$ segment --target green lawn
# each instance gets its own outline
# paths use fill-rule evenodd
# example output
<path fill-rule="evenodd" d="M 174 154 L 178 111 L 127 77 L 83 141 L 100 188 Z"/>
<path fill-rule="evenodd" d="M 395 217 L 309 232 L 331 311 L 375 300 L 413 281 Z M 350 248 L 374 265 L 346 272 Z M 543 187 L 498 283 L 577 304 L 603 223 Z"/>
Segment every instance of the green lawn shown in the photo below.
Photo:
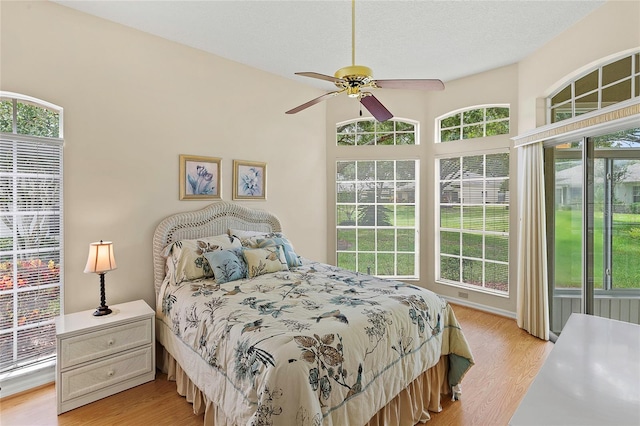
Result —
<path fill-rule="evenodd" d="M 372 274 L 377 260 L 379 275 L 392 275 L 394 261 L 391 253 L 373 254 L 377 244 L 378 250 L 406 252 L 397 256 L 398 275 L 413 274 L 414 233 L 412 229 L 387 230 L 359 229 L 338 229 L 338 240 L 343 245 L 340 250 L 356 251 L 356 236 L 359 244 L 358 253 L 338 253 L 338 265 L 352 270 L 356 269 L 356 256 L 359 256 L 358 271 L 366 273 L 370 267 Z M 555 278 L 556 288 L 579 288 L 581 284 L 581 225 L 582 215 L 580 211 L 556 211 L 555 226 Z M 613 233 L 613 288 L 640 288 L 640 214 L 629 214 L 615 213 Z M 508 232 L 509 210 L 502 206 L 487 206 L 484 214 L 481 206 L 463 208 L 464 231 L 482 230 L 482 219 L 485 214 L 486 231 Z M 441 232 L 441 252 L 460 256 L 460 233 L 461 223 L 460 206 L 441 209 L 441 225 L 454 230 Z M 602 213 L 596 213 L 594 235 L 594 261 L 595 288 L 602 288 L 603 266 L 603 222 Z M 488 234 L 485 238 L 485 255 L 487 260 L 508 261 L 508 237 Z M 463 236 L 462 255 L 472 257 L 482 257 L 482 234 L 464 232 Z M 414 226 L 413 206 L 397 206 L 395 226 Z M 338 219 L 345 219 L 339 210 Z"/>
<path fill-rule="evenodd" d="M 613 288 L 640 288 L 640 237 L 638 233 L 640 226 L 640 215 L 615 213 L 613 219 L 613 273 L 612 278 Z M 555 262 L 555 278 L 556 288 L 578 288 L 581 284 L 581 227 L 582 213 L 578 211 L 556 211 L 555 236 L 556 241 Z M 594 214 L 594 287 L 602 289 L 603 280 L 603 213 Z"/>

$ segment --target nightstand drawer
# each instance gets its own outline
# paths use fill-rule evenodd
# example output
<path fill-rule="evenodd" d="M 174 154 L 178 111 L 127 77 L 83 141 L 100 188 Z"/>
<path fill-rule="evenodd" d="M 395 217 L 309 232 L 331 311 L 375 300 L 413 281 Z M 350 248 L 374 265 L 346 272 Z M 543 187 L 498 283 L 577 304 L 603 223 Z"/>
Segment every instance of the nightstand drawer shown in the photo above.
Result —
<path fill-rule="evenodd" d="M 140 346 L 151 343 L 153 338 L 152 325 L 152 318 L 121 325 L 110 328 L 72 337 L 65 338 L 60 341 L 61 349 L 59 356 L 60 368 L 63 369 L 76 365 Z"/>
<path fill-rule="evenodd" d="M 81 397 L 119 383 L 153 371 L 153 349 L 151 345 L 150 346 L 120 355 L 63 373 L 61 375 L 61 402 L 69 401 L 74 398 Z"/>

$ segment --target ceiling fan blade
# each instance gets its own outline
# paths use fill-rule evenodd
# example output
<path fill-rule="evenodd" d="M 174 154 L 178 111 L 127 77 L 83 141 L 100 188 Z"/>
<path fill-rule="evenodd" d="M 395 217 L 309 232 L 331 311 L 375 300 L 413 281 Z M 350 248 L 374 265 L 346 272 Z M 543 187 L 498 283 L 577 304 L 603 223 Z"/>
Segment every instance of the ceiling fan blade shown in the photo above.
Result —
<path fill-rule="evenodd" d="M 361 104 L 380 122 L 386 121 L 394 116 L 374 95 L 368 93 L 360 99 Z"/>
<path fill-rule="evenodd" d="M 295 75 L 298 75 L 313 78 L 319 79 L 332 82 L 333 83 L 339 83 L 343 82 L 343 80 L 335 77 L 318 73 L 312 72 L 296 72 Z"/>
<path fill-rule="evenodd" d="M 286 111 L 286 114 L 294 114 L 301 111 L 322 101 L 326 99 L 334 96 L 342 92 L 342 91 L 335 91 L 326 93 L 322 95 L 288 111 Z"/>
<path fill-rule="evenodd" d="M 423 90 L 444 90 L 444 83 L 438 79 L 391 79 L 389 80 L 373 80 L 373 85 L 379 88 L 392 89 Z"/>

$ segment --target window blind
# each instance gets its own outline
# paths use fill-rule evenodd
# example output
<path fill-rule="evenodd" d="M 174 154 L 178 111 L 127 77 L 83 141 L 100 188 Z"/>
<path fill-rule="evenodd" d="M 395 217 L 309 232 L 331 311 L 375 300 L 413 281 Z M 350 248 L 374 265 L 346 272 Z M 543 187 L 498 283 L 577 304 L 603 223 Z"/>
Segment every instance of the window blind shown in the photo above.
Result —
<path fill-rule="evenodd" d="M 0 142 L 0 374 L 56 355 L 54 318 L 61 313 L 60 306 L 62 283 L 62 224 L 62 141 L 58 139 L 3 133 Z"/>

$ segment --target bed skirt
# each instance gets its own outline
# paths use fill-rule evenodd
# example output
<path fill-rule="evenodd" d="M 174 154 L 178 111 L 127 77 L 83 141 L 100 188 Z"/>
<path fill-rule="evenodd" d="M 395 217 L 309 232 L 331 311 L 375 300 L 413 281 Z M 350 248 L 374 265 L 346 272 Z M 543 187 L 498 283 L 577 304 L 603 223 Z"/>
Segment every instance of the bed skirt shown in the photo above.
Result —
<path fill-rule="evenodd" d="M 442 356 L 437 364 L 419 376 L 377 413 L 373 417 L 365 426 L 383 426 L 387 425 L 412 426 L 418 423 L 426 423 L 430 418 L 429 411 L 436 412 L 441 412 L 441 395 L 450 394 L 451 390 L 447 381 L 448 361 L 447 356 Z M 194 384 L 171 354 L 160 345 L 157 346 L 162 355 L 157 357 L 159 368 L 166 374 L 168 380 L 176 381 L 178 394 L 185 397 L 187 401 L 193 405 L 193 410 L 196 415 L 204 414 L 204 426 L 239 426 L 229 422 L 224 414 Z"/>

